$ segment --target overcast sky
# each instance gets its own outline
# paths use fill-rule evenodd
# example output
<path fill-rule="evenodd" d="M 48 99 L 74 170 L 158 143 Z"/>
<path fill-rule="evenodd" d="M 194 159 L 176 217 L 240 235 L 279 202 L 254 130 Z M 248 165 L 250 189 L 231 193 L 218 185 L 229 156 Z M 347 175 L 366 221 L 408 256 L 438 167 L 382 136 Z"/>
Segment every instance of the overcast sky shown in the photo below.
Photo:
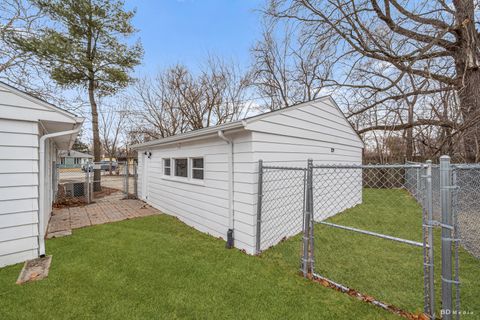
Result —
<path fill-rule="evenodd" d="M 144 47 L 145 54 L 142 66 L 137 68 L 137 75 L 152 74 L 160 69 L 173 64 L 182 63 L 195 70 L 200 63 L 204 62 L 209 53 L 238 63 L 242 66 L 247 67 L 250 60 L 249 49 L 260 36 L 260 13 L 254 10 L 262 7 L 264 0 L 126 0 L 126 8 L 137 8 L 137 13 L 133 22 L 135 26 L 139 30 L 138 35 Z"/>

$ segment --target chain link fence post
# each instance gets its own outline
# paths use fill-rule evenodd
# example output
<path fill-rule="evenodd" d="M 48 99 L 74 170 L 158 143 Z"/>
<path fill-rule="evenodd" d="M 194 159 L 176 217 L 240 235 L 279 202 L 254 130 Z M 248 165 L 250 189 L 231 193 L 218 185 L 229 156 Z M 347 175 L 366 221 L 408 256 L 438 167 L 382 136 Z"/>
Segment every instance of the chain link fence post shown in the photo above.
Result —
<path fill-rule="evenodd" d="M 427 184 L 426 180 L 428 167 L 425 165 L 424 167 L 415 169 L 416 173 L 417 180 L 416 195 L 417 199 L 423 199 L 422 210 L 422 226 L 423 256 L 423 260 L 424 286 L 423 284 L 424 292 L 424 314 L 431 315 L 430 309 L 429 288 L 429 260 L 427 240 L 428 234 L 427 226 L 428 216 L 427 206 L 426 204 L 428 200 L 427 197 Z M 425 174 L 422 176 L 419 172 L 423 170 Z M 423 192 L 423 198 L 418 196 Z"/>
<path fill-rule="evenodd" d="M 441 213 L 442 217 L 441 224 L 442 271 L 441 269 L 442 291 L 442 319 L 447 320 L 452 320 L 452 238 L 452 210 L 451 193 L 452 189 L 451 182 L 451 173 L 450 156 L 442 156 L 440 159 L 440 185 Z"/>
<path fill-rule="evenodd" d="M 302 267 L 302 271 L 305 278 L 309 273 L 313 272 L 312 268 L 313 262 L 312 260 L 313 256 L 313 252 L 312 241 L 313 237 L 312 233 L 313 229 L 312 223 L 313 219 L 312 217 L 313 209 L 313 161 L 309 158 L 307 169 L 307 178 L 305 203 L 305 207 L 303 229 L 303 248 Z"/>
<path fill-rule="evenodd" d="M 310 177 L 310 185 L 307 189 L 308 194 L 309 192 L 310 208 L 310 244 L 309 248 L 310 258 L 310 263 L 309 267 L 310 269 L 310 273 L 313 274 L 314 272 L 315 255 L 314 254 L 314 201 L 313 192 L 314 194 L 313 185 L 313 160 L 309 158 L 308 163 L 308 173 Z"/>
<path fill-rule="evenodd" d="M 90 177 L 88 163 L 87 166 L 85 170 L 85 189 L 84 191 L 85 195 L 86 203 L 89 204 L 91 203 L 90 192 Z"/>
<path fill-rule="evenodd" d="M 137 164 L 135 161 L 133 164 L 134 178 L 133 176 L 134 181 L 133 185 L 134 191 L 134 196 L 136 200 L 138 197 L 138 171 Z"/>
<path fill-rule="evenodd" d="M 452 185 L 453 189 L 452 200 L 452 216 L 453 224 L 454 258 L 454 272 L 455 294 L 455 298 L 456 320 L 460 319 L 460 290 L 459 267 L 459 250 L 460 240 L 461 236 L 459 232 L 458 219 L 458 195 L 457 174 L 457 170 L 454 168 L 452 171 Z"/>
<path fill-rule="evenodd" d="M 129 197 L 129 166 L 128 159 L 125 163 L 125 173 L 124 171 L 125 177 L 125 189 L 124 187 L 125 193 L 125 198 L 128 199 Z"/>
<path fill-rule="evenodd" d="M 257 198 L 257 219 L 256 224 L 257 222 L 256 229 L 256 253 L 259 254 L 261 250 L 261 229 L 262 209 L 263 187 L 263 160 L 259 160 L 258 163 L 258 184 L 257 189 L 258 187 Z"/>
<path fill-rule="evenodd" d="M 426 194 L 425 196 L 426 200 L 425 204 L 425 208 L 427 212 L 427 244 L 428 248 L 427 255 L 427 267 L 429 268 L 428 275 L 429 303 L 429 315 L 431 319 L 435 319 L 435 294 L 434 271 L 434 252 L 433 229 L 433 200 L 432 177 L 432 161 L 427 159 L 426 164 L 426 176 L 425 180 L 426 186 L 425 190 Z"/>

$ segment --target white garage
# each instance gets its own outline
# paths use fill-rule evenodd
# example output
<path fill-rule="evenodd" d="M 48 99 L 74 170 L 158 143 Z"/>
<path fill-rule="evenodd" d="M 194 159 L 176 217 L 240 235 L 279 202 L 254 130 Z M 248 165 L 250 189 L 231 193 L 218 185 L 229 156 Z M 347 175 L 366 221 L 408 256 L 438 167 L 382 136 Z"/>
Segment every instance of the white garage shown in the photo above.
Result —
<path fill-rule="evenodd" d="M 251 254 L 255 253 L 257 202 L 258 160 L 263 160 L 264 165 L 292 166 L 305 167 L 307 159 L 313 159 L 316 164 L 361 164 L 363 143 L 346 119 L 332 98 L 328 96 L 320 99 L 218 126 L 201 129 L 133 146 L 138 151 L 139 167 L 139 196 L 152 206 L 177 217 L 185 223 L 214 236 L 233 242 L 234 246 Z"/>
<path fill-rule="evenodd" d="M 27 94 L 4 83 L 0 82 L 0 267 L 25 261 L 45 254 L 44 236 L 52 209 L 52 204 L 56 190 L 55 170 L 58 149 L 70 149 L 80 129 L 84 119 Z"/>

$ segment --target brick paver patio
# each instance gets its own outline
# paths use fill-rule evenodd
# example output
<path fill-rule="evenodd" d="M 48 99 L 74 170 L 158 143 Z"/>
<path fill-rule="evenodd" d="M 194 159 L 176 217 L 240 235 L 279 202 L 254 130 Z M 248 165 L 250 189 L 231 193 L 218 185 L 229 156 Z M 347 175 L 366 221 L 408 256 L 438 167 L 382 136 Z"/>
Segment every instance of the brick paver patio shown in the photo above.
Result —
<path fill-rule="evenodd" d="M 54 208 L 49 224 L 47 234 L 48 238 L 70 234 L 72 229 L 80 228 L 100 224 L 124 220 L 134 218 L 147 216 L 161 213 L 160 211 L 139 200 L 133 199 L 123 199 L 123 194 L 119 191 L 101 199 L 97 199 L 96 202 L 82 207 L 60 208 Z"/>

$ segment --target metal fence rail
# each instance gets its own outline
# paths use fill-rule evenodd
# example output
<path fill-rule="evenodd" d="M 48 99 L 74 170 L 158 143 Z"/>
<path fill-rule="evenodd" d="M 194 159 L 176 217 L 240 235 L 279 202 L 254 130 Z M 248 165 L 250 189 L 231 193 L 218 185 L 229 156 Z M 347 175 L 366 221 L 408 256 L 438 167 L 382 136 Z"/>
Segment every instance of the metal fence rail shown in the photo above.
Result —
<path fill-rule="evenodd" d="M 410 163 L 402 165 L 315 165 L 310 159 L 305 168 L 265 166 L 261 160 L 259 164 L 257 218 L 257 252 L 264 250 L 291 236 L 302 233 L 301 270 L 305 276 L 310 275 L 315 279 L 328 279 L 314 270 L 322 264 L 321 244 L 315 246 L 315 233 L 323 232 L 315 229 L 315 224 L 370 236 L 422 248 L 423 260 L 423 280 L 424 314 L 432 319 L 436 318 L 434 269 L 434 228 L 440 228 L 442 241 L 441 254 L 442 317 L 450 320 L 454 313 L 459 318 L 460 308 L 459 246 L 463 246 L 476 256 L 480 257 L 480 165 L 451 165 L 449 157 L 443 156 L 439 165 L 433 165 L 430 160 L 425 163 Z M 393 215 L 400 222 L 417 221 L 408 228 L 413 232 L 397 233 L 395 225 L 387 225 Z M 356 217 L 352 225 L 341 224 L 343 214 Z M 338 288 L 348 287 L 328 280 Z"/>

